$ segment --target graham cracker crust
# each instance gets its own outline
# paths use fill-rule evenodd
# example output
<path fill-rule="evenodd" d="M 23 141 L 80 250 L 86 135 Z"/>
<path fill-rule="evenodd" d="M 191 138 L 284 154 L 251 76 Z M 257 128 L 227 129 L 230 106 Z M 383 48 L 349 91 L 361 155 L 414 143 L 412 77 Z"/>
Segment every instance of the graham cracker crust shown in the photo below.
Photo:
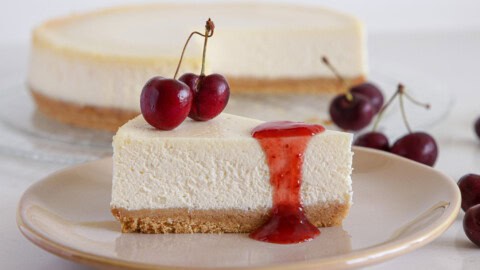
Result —
<path fill-rule="evenodd" d="M 40 112 L 60 122 L 79 127 L 103 130 L 115 132 L 122 125 L 139 114 L 139 111 L 131 111 L 115 108 L 101 107 L 86 105 L 82 106 L 72 102 L 64 101 L 49 97 L 30 87 L 30 90 Z M 233 78 L 228 79 L 232 93 L 238 95 L 249 93 L 279 95 L 296 93 L 300 94 L 328 93 L 339 93 L 347 90 L 350 85 L 358 84 L 365 81 L 365 77 L 361 76 L 353 79 L 345 79 L 345 84 L 340 85 L 337 79 L 331 78 L 283 79 L 269 79 Z"/>
<path fill-rule="evenodd" d="M 366 80 L 364 76 L 360 76 L 352 78 L 344 78 L 344 84 L 342 84 L 335 78 L 329 78 L 319 77 L 296 79 L 288 78 L 280 79 L 276 78 L 272 79 L 258 79 L 235 77 L 230 77 L 226 76 L 227 80 L 230 86 L 230 91 L 233 93 L 268 93 L 275 94 L 310 93 L 332 93 L 332 94 L 345 92 L 352 86 L 365 82 Z"/>
<path fill-rule="evenodd" d="M 123 233 L 144 233 L 151 234 L 174 233 L 247 233 L 252 231 L 257 228 L 265 222 L 269 215 L 269 210 L 265 209 L 264 210 L 246 211 L 232 209 L 218 210 L 191 210 L 183 208 L 179 209 L 169 209 L 137 210 L 131 211 L 121 208 L 112 207 L 111 213 L 121 222 L 121 228 Z M 327 227 L 340 225 L 348 213 L 350 204 L 331 203 L 326 205 L 324 204 L 305 207 L 305 212 L 311 223 L 318 227 Z"/>
<path fill-rule="evenodd" d="M 32 89 L 30 89 L 38 109 L 41 112 L 47 116 L 60 122 L 79 127 L 96 129 L 116 132 L 118 128 L 131 119 L 137 116 L 140 113 L 136 112 L 112 108 L 102 108 L 94 106 L 82 106 L 69 102 L 57 100 L 46 96 Z"/>

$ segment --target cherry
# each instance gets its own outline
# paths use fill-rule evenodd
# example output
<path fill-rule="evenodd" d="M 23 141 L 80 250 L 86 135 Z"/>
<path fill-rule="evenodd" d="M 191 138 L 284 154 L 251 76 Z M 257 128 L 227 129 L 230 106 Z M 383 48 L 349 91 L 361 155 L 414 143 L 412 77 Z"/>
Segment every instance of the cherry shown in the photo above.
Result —
<path fill-rule="evenodd" d="M 435 163 L 438 155 L 438 148 L 436 142 L 433 137 L 426 133 L 422 132 L 414 132 L 406 135 L 397 140 L 392 146 L 391 151 L 393 153 L 404 157 L 424 164 L 432 167 Z"/>
<path fill-rule="evenodd" d="M 368 132 L 358 136 L 353 145 L 371 148 L 385 151 L 389 151 L 390 149 L 388 138 L 382 133 L 380 132 L 371 131 L 373 132 Z"/>
<path fill-rule="evenodd" d="M 374 109 L 375 113 L 377 113 L 380 111 L 382 107 L 384 102 L 384 98 L 382 93 L 377 86 L 371 83 L 367 82 L 368 83 L 363 83 L 352 87 L 349 91 L 353 94 L 359 94 L 363 95 L 367 97 L 371 103 Z"/>
<path fill-rule="evenodd" d="M 340 94 L 335 97 L 332 101 L 330 105 L 329 112 L 333 122 L 342 129 L 356 131 L 361 129 L 367 126 L 371 121 L 375 113 L 373 107 L 367 98 L 362 95 L 352 94 Z"/>
<path fill-rule="evenodd" d="M 186 73 L 182 75 L 178 80 L 186 84 L 191 89 L 193 93 L 195 91 L 192 89 L 196 89 L 197 88 L 199 76 L 193 73 Z"/>
<path fill-rule="evenodd" d="M 178 79 L 188 85 L 193 92 L 193 102 L 189 116 L 191 118 L 198 121 L 206 121 L 215 117 L 223 111 L 227 104 L 230 96 L 229 86 L 225 78 L 219 74 L 212 74 L 205 76 L 200 76 L 190 73 L 185 73 Z"/>
<path fill-rule="evenodd" d="M 197 121 L 206 121 L 215 117 L 223 111 L 228 102 L 230 94 L 230 88 L 224 76 L 217 74 L 211 74 L 206 76 L 204 72 L 205 68 L 206 51 L 208 38 L 212 36 L 215 28 L 213 23 L 210 19 L 206 22 L 205 29 L 204 40 L 202 62 L 202 66 L 200 75 L 189 73 L 184 74 L 178 79 L 188 85 L 194 94 L 193 102 L 189 116 L 191 118 Z M 176 75 L 178 70 L 177 68 Z"/>
<path fill-rule="evenodd" d="M 333 122 L 342 129 L 356 131 L 366 127 L 371 121 L 373 117 L 378 111 L 370 101 L 370 95 L 348 91 L 335 97 L 330 104 L 329 112 Z M 344 79 L 332 64 L 331 65 L 327 57 L 323 56 L 322 59 L 323 63 L 331 70 L 341 84 L 345 85 L 346 83 Z"/>
<path fill-rule="evenodd" d="M 458 185 L 461 192 L 462 202 L 462 208 L 465 212 L 471 207 L 475 205 L 480 204 L 480 175 L 472 174 L 467 174 L 460 178 Z"/>
<path fill-rule="evenodd" d="M 480 205 L 475 205 L 468 209 L 465 214 L 463 221 L 463 228 L 467 237 L 475 244 L 480 247 Z"/>
<path fill-rule="evenodd" d="M 186 84 L 177 80 L 160 77 L 154 77 L 146 83 L 142 90 L 140 102 L 141 111 L 144 118 L 148 123 L 156 128 L 163 130 L 170 130 L 180 125 L 187 117 L 191 108 L 193 97 L 192 91 L 190 89 Z"/>
<path fill-rule="evenodd" d="M 348 130 L 357 131 L 367 126 L 371 121 L 374 115 L 381 110 L 383 103 L 383 96 L 380 90 L 374 85 L 370 83 L 364 83 L 351 88 L 345 93 L 334 98 L 330 104 L 330 115 L 334 123 L 341 128 Z M 336 77 L 339 82 L 345 86 L 347 82 L 329 61 L 327 57 L 323 56 L 322 61 Z"/>
<path fill-rule="evenodd" d="M 480 139 L 480 116 L 476 121 L 474 127 L 476 133 L 478 138 Z"/>

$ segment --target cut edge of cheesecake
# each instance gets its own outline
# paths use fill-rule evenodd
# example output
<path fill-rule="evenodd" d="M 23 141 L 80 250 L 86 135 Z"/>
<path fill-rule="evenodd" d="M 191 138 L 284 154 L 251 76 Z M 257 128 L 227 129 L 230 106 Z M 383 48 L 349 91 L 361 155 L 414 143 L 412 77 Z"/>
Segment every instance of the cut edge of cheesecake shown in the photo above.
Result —
<path fill-rule="evenodd" d="M 220 208 L 216 207 L 210 208 L 194 206 L 190 207 L 168 207 L 162 208 L 138 206 L 138 201 L 128 199 L 127 193 L 138 194 L 133 191 L 115 188 L 121 175 L 117 173 L 120 168 L 115 168 L 117 164 L 125 170 L 127 175 L 136 170 L 137 164 L 130 164 L 126 167 L 125 157 L 120 157 L 126 153 L 131 154 L 129 150 L 123 151 L 119 148 L 125 147 L 133 149 L 138 148 L 140 144 L 149 149 L 148 143 L 143 140 L 151 137 L 153 144 L 161 144 L 172 152 L 176 145 L 165 142 L 169 139 L 179 140 L 183 143 L 189 143 L 188 135 L 191 131 L 194 141 L 209 139 L 209 134 L 203 132 L 203 128 L 209 128 L 220 134 L 224 135 L 226 140 L 237 140 L 242 137 L 250 136 L 250 128 L 241 124 L 239 129 L 243 131 L 240 137 L 236 137 L 236 123 L 227 124 L 226 131 L 216 131 L 217 124 L 208 122 L 196 123 L 192 121 L 182 129 L 165 133 L 148 126 L 141 115 L 131 121 L 118 131 L 114 139 L 114 178 L 112 186 L 112 194 L 111 211 L 113 215 L 121 224 L 122 232 L 161 233 L 242 233 L 250 232 L 258 227 L 268 219 L 270 207 L 230 207 Z M 343 168 L 335 167 L 336 173 L 342 174 L 343 180 L 349 183 L 348 187 L 343 186 L 342 191 L 335 193 L 343 197 L 332 200 L 320 201 L 304 205 L 306 215 L 315 226 L 324 227 L 341 225 L 343 220 L 347 216 L 352 203 L 351 176 L 351 158 L 353 154 L 350 149 L 348 154 L 344 158 L 348 164 L 344 164 Z M 253 127 L 263 122 L 258 120 L 235 116 L 223 113 L 219 116 L 221 121 L 252 121 L 248 124 Z M 340 141 L 339 147 L 344 147 L 351 142 L 351 134 L 349 134 L 350 140 L 345 136 L 345 142 Z M 145 171 L 145 161 L 141 161 L 141 175 L 152 172 Z M 269 186 L 268 173 L 259 178 Z M 344 134 L 344 132 L 328 131 L 329 135 Z M 137 185 L 142 185 L 142 189 L 151 190 L 140 181 Z M 330 140 L 327 144 L 332 149 L 334 142 Z M 151 161 L 146 157 L 140 157 L 155 164 L 158 160 Z M 133 207 L 127 210 L 126 206 L 131 202 Z M 173 205 L 183 205 L 184 203 L 173 202 Z M 113 198 L 119 194 L 124 199 Z M 208 192 L 200 190 L 192 189 L 196 192 Z M 168 158 L 155 151 L 162 158 Z M 207 140 L 200 144 L 208 144 Z M 154 177 L 153 173 L 148 177 Z M 162 132 L 166 137 L 161 136 Z M 164 183 L 166 187 L 169 183 Z"/>

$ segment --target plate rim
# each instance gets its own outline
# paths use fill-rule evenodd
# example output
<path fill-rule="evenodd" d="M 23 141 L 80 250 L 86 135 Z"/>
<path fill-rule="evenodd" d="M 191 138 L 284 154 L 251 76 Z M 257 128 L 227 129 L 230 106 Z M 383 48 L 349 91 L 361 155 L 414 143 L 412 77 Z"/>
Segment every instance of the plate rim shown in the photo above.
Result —
<path fill-rule="evenodd" d="M 411 166 L 422 167 L 440 176 L 437 181 L 444 181 L 454 192 L 454 199 L 435 222 L 422 230 L 399 240 L 394 240 L 363 248 L 346 254 L 342 254 L 324 258 L 290 263 L 248 267 L 228 267 L 223 269 L 273 270 L 310 269 L 326 268 L 345 269 L 355 267 L 360 267 L 382 262 L 402 255 L 424 246 L 437 238 L 453 224 L 460 210 L 461 198 L 460 192 L 454 180 L 444 173 L 430 167 L 387 152 L 355 146 L 351 148 L 355 152 L 363 152 L 367 154 L 382 155 L 386 157 Z M 98 255 L 69 247 L 50 239 L 29 223 L 27 218 L 23 215 L 30 194 L 39 186 L 57 176 L 82 167 L 88 167 L 95 163 L 107 162 L 112 157 L 108 157 L 61 169 L 30 185 L 22 195 L 17 207 L 16 219 L 18 228 L 25 238 L 42 249 L 65 259 L 79 263 L 96 267 L 119 267 L 125 269 L 179 269 L 179 266 L 160 265 L 154 264 L 134 262 L 118 259 L 114 259 L 107 256 Z M 213 268 L 189 267 L 180 267 L 184 269 L 196 270 Z"/>

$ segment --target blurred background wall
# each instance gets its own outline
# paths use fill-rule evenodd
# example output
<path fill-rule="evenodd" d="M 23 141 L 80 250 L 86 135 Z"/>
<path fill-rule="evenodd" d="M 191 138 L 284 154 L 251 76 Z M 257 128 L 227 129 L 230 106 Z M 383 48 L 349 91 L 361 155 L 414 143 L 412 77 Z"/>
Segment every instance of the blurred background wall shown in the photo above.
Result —
<path fill-rule="evenodd" d="M 294 2 L 328 6 L 357 15 L 366 23 L 370 34 L 386 32 L 429 31 L 468 31 L 480 29 L 480 0 L 315 0 L 306 0 L 288 1 L 284 0 L 280 2 Z M 155 1 L 134 0 L 4 0 L 0 0 L 0 42 L 7 43 L 23 43 L 29 40 L 30 28 L 51 17 L 103 7 L 131 3 L 142 3 Z M 179 0 L 178 2 L 189 2 L 201 5 L 202 1 L 194 0 L 187 1 Z"/>

